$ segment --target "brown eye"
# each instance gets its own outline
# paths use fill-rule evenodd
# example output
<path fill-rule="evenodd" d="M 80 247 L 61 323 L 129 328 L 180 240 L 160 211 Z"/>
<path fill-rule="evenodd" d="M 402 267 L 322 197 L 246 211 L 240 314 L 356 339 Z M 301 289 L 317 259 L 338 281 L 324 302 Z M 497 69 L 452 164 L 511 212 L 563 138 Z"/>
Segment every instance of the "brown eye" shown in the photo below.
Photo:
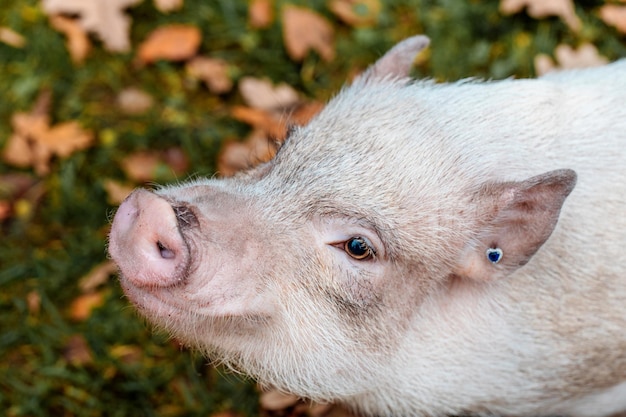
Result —
<path fill-rule="evenodd" d="M 375 252 L 373 250 L 363 238 L 359 237 L 355 237 L 348 240 L 344 243 L 344 250 L 353 258 L 357 260 L 365 260 L 371 258 Z"/>

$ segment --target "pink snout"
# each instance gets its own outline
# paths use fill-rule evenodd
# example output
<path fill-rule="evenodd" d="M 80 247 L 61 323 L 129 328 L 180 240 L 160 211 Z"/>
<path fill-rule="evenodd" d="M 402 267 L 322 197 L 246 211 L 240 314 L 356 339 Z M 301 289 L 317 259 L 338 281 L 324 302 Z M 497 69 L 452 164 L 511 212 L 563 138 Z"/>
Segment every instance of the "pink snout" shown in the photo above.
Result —
<path fill-rule="evenodd" d="M 178 221 L 176 214 L 170 203 L 157 195 L 146 190 L 138 189 L 133 192 L 120 206 L 115 216 L 110 233 L 109 244 L 109 254 L 118 265 L 124 278 L 136 286 L 153 286 L 164 287 L 176 285 L 184 280 L 188 269 L 190 256 L 188 247 L 180 233 Z"/>

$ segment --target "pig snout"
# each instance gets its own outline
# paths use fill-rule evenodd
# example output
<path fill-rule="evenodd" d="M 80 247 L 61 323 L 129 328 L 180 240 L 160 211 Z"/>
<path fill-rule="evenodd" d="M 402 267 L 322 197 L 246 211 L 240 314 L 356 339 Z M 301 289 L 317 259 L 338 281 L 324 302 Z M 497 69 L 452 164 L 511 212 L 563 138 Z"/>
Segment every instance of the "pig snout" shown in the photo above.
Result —
<path fill-rule="evenodd" d="M 110 235 L 109 250 L 112 257 L 118 265 L 124 277 L 136 286 L 144 287 L 149 286 L 166 287 L 176 285 L 184 280 L 190 261 L 189 249 L 181 233 L 180 226 L 181 218 L 178 214 L 177 209 L 164 199 L 157 195 L 146 190 L 139 189 L 133 192 L 120 206 L 115 216 L 112 226 Z"/>

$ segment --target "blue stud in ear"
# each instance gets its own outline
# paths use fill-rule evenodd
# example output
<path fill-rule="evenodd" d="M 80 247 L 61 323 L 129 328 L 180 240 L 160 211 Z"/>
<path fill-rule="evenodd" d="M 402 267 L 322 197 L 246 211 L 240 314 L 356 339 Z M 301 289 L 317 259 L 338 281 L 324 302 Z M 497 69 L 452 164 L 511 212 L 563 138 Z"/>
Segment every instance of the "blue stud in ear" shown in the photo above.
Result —
<path fill-rule="evenodd" d="M 487 258 L 491 263 L 496 264 L 502 259 L 503 255 L 503 251 L 499 248 L 489 248 L 486 250 L 486 254 Z"/>

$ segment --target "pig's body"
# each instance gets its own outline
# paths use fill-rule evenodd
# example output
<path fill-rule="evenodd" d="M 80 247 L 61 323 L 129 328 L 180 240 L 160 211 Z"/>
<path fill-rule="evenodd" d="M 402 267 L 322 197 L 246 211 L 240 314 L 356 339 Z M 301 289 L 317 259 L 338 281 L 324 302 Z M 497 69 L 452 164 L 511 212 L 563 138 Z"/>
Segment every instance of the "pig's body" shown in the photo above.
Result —
<path fill-rule="evenodd" d="M 436 84 L 428 82 L 409 83 L 405 77 L 413 55 L 427 43 L 421 36 L 399 44 L 338 97 L 306 127 L 295 130 L 272 162 L 233 179 L 203 180 L 150 193 L 138 190 L 119 208 L 112 229 L 109 251 L 121 269 L 124 290 L 145 316 L 187 342 L 269 384 L 313 399 L 342 401 L 366 413 L 376 415 L 501 414 L 515 416 L 562 415 L 600 417 L 626 410 L 626 99 L 626 60 L 601 68 L 553 74 L 538 80 Z M 491 263 L 485 255 L 487 250 L 502 249 L 502 262 Z"/>

